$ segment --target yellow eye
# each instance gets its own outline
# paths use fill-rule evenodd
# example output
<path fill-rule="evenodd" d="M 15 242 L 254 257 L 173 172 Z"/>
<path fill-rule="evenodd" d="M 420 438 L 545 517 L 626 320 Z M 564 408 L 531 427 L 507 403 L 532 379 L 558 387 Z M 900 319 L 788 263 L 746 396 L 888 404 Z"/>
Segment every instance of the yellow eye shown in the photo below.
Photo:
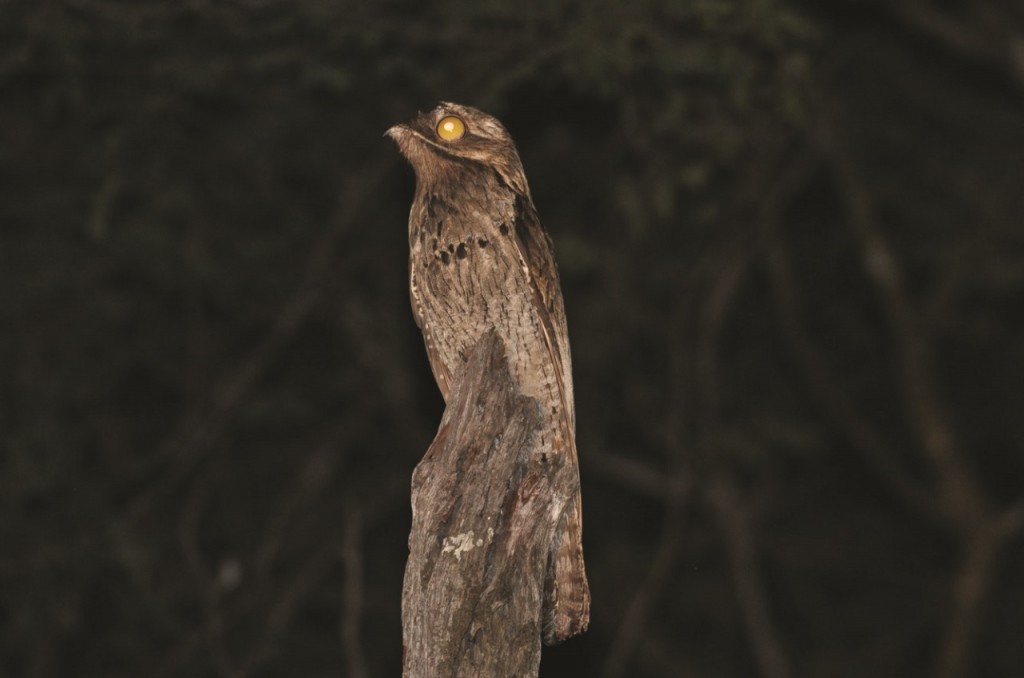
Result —
<path fill-rule="evenodd" d="M 446 116 L 439 121 L 436 127 L 436 132 L 441 139 L 448 141 L 453 141 L 462 137 L 465 133 L 465 126 L 462 120 L 455 116 Z"/>

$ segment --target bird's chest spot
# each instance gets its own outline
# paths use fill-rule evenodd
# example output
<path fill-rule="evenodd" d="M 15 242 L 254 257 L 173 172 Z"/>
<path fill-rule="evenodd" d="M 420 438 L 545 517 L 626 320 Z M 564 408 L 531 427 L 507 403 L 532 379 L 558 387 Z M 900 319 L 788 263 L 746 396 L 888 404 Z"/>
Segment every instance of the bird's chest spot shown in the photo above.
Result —
<path fill-rule="evenodd" d="M 424 282 L 424 296 L 436 296 L 438 303 L 456 303 L 466 312 L 483 309 L 489 299 L 504 292 L 508 285 L 516 283 L 510 278 L 509 263 L 514 257 L 511 232 L 508 227 L 498 216 L 489 212 L 487 205 L 469 204 L 457 208 L 451 203 L 428 199 L 412 239 L 412 264 Z"/>
<path fill-rule="evenodd" d="M 486 234 L 471 232 L 459 235 L 442 233 L 425 235 L 412 253 L 415 272 L 420 284 L 422 297 L 428 313 L 432 311 L 449 316 L 461 315 L 465 321 L 482 320 L 489 305 L 502 297 L 513 282 L 509 277 L 503 254 Z"/>
<path fill-rule="evenodd" d="M 448 343 L 450 351 L 461 353 L 478 337 L 493 328 L 501 330 L 508 327 L 513 317 L 525 311 L 526 282 L 518 262 L 513 262 L 513 254 L 497 227 L 490 228 L 457 229 L 443 223 L 439 233 L 437 228 L 422 231 L 412 253 L 412 263 L 415 292 L 424 328 L 436 343 Z"/>
<path fill-rule="evenodd" d="M 528 282 L 515 248 L 513 196 L 487 189 L 479 193 L 459 190 L 456 195 L 429 193 L 423 196 L 414 210 L 415 225 L 410 234 L 413 297 L 424 333 L 444 357 L 446 364 L 458 359 L 487 331 L 496 328 L 506 341 L 527 312 Z"/>
<path fill-rule="evenodd" d="M 491 244 L 487 237 L 470 233 L 463 238 L 458 240 L 444 237 L 442 234 L 432 235 L 423 234 L 420 246 L 420 256 L 422 260 L 422 264 L 428 267 L 438 264 L 442 267 L 446 267 L 450 264 L 461 262 L 473 257 L 474 261 L 467 263 L 471 266 L 486 266 L 488 261 L 479 259 Z M 450 275 L 458 270 L 447 271 L 442 269 L 438 271 L 437 275 Z"/>

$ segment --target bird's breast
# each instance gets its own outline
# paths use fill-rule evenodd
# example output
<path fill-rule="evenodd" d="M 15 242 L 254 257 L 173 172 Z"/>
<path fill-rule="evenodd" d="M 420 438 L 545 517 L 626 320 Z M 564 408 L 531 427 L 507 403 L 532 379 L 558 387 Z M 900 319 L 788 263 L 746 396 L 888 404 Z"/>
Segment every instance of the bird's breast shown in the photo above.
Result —
<path fill-rule="evenodd" d="M 418 220 L 411 230 L 411 274 L 413 302 L 433 360 L 441 360 L 447 374 L 457 375 L 470 350 L 485 333 L 494 329 L 504 342 L 510 366 L 524 394 L 545 401 L 560 400 L 554 366 L 527 271 L 516 249 L 511 197 L 490 207 L 462 199 L 457 207 L 435 196 L 426 196 Z"/>

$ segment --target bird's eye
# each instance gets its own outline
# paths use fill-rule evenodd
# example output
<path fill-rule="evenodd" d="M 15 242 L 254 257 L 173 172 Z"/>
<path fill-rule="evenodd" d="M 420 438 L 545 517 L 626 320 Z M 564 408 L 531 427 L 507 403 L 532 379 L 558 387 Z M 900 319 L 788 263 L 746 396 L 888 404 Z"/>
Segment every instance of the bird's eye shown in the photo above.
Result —
<path fill-rule="evenodd" d="M 446 116 L 439 121 L 436 127 L 436 133 L 442 139 L 448 141 L 452 141 L 460 139 L 465 133 L 465 126 L 462 120 L 455 116 Z"/>

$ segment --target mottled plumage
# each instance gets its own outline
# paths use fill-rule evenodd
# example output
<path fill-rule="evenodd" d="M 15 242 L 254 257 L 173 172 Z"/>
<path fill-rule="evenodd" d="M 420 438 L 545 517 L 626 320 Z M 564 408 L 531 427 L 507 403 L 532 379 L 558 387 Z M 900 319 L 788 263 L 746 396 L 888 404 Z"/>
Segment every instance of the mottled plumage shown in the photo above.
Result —
<path fill-rule="evenodd" d="M 415 318 L 423 333 L 431 367 L 446 402 L 468 352 L 485 333 L 495 329 L 506 345 L 510 368 L 523 394 L 537 399 L 541 405 L 549 435 L 542 436 L 543 451 L 562 456 L 576 468 L 575 420 L 571 364 L 565 314 L 552 245 L 538 218 L 520 160 L 511 136 L 495 118 L 471 107 L 444 102 L 434 110 L 387 130 L 416 171 L 417 188 L 409 219 L 410 265 L 410 291 Z M 554 644 L 585 629 L 589 620 L 589 591 L 583 563 L 581 506 L 578 488 L 568 509 L 560 541 L 554 546 L 545 613 L 545 641 Z"/>

